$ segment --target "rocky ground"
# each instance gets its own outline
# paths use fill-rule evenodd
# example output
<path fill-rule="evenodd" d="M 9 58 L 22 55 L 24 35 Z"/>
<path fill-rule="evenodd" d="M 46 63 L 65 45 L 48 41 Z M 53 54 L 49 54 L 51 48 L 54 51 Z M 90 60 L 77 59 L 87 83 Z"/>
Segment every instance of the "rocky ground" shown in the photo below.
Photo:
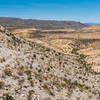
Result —
<path fill-rule="evenodd" d="M 85 55 L 77 53 L 77 47 L 73 48 L 71 52 L 66 54 L 49 48 L 41 45 L 41 44 L 34 42 L 30 42 L 30 41 L 19 38 L 7 31 L 4 27 L 0 26 L 0 100 L 100 100 L 100 74 L 95 72 L 91 69 L 91 65 L 86 63 L 85 59 Z"/>

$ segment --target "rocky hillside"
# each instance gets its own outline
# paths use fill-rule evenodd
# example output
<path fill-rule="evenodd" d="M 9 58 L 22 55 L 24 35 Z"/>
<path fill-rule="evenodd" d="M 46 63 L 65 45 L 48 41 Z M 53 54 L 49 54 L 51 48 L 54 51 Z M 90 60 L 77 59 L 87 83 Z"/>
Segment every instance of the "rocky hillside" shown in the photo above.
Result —
<path fill-rule="evenodd" d="M 72 53 L 66 54 L 61 53 L 43 46 L 34 42 L 30 42 L 19 38 L 15 36 L 6 30 L 4 27 L 0 26 L 0 100 L 100 100 L 100 74 L 95 73 L 91 70 L 91 66 L 85 62 L 84 57 L 85 59 L 85 56 L 77 53 L 77 47 L 72 49 Z"/>
<path fill-rule="evenodd" d="M 70 28 L 79 29 L 85 27 L 86 27 L 86 25 L 79 22 L 71 21 L 63 21 L 49 20 L 38 20 L 26 19 L 28 20 L 24 19 L 14 18 L 4 17 L 0 17 L 0 24 L 6 26 L 8 28 L 31 28 L 44 29 L 48 30 L 49 29 L 63 29 Z"/>

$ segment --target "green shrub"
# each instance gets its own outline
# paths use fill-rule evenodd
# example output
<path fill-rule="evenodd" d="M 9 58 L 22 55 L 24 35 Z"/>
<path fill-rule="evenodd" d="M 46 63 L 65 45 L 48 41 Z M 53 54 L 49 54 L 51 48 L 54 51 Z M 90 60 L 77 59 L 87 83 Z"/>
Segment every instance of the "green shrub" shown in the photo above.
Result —
<path fill-rule="evenodd" d="M 3 97 L 3 100 L 13 100 L 15 99 L 11 96 L 7 94 L 7 95 Z"/>

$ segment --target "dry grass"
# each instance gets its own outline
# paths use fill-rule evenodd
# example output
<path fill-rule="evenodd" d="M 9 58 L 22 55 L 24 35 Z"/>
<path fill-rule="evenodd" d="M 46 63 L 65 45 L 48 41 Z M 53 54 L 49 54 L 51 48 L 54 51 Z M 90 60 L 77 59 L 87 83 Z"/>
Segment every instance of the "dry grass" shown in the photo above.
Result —
<path fill-rule="evenodd" d="M 38 37 L 36 36 L 37 34 L 33 32 L 36 31 L 37 30 L 33 28 L 19 29 L 11 31 L 14 32 L 12 33 L 19 35 L 17 36 L 23 37 L 31 41 L 34 41 L 40 43 L 40 44 L 50 48 L 55 49 L 55 50 L 60 52 L 67 53 L 71 52 L 73 47 L 74 46 L 76 45 L 75 42 L 76 44 L 75 40 L 79 40 L 81 44 L 80 43 L 80 48 L 81 48 L 79 52 L 80 53 L 82 53 L 86 55 L 90 56 L 87 61 L 89 62 L 87 63 L 97 63 L 95 64 L 94 64 L 92 69 L 94 69 L 97 73 L 98 71 L 99 66 L 96 65 L 100 62 L 100 58 L 97 58 L 98 55 L 100 55 L 100 46 L 97 44 L 100 44 L 100 34 L 99 30 L 94 30 L 96 29 L 99 29 L 100 27 L 92 26 L 94 27 L 85 28 L 82 30 L 77 30 L 77 31 L 69 29 L 65 29 L 61 30 L 63 29 L 55 30 L 40 30 L 39 32 L 39 36 L 43 36 L 42 37 Z M 30 32 L 32 32 L 33 36 L 32 38 L 32 34 L 30 37 Z M 93 30 L 89 30 L 91 29 L 95 29 Z M 66 30 L 66 34 L 64 33 Z M 52 33 L 53 31 L 53 35 Z M 58 31 L 58 35 L 57 33 Z M 92 60 L 91 58 L 92 56 Z M 60 32 L 62 33 L 59 33 Z"/>

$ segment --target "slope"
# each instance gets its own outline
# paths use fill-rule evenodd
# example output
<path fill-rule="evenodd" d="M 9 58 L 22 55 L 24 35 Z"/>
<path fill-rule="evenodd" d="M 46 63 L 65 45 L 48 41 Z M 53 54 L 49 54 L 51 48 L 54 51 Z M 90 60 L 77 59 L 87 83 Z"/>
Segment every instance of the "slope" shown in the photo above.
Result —
<path fill-rule="evenodd" d="M 34 42 L 27 41 L 19 38 L 7 31 L 4 27 L 0 26 L 0 95 L 1 99 L 4 98 L 8 98 L 6 97 L 12 98 L 15 100 L 74 100 L 99 100 L 100 98 L 100 74 L 94 73 L 90 68 L 85 62 L 83 56 L 76 53 L 76 49 L 73 48 L 72 53 L 68 54 L 64 54 L 56 51 L 52 49 L 47 48 L 38 44 Z"/>

